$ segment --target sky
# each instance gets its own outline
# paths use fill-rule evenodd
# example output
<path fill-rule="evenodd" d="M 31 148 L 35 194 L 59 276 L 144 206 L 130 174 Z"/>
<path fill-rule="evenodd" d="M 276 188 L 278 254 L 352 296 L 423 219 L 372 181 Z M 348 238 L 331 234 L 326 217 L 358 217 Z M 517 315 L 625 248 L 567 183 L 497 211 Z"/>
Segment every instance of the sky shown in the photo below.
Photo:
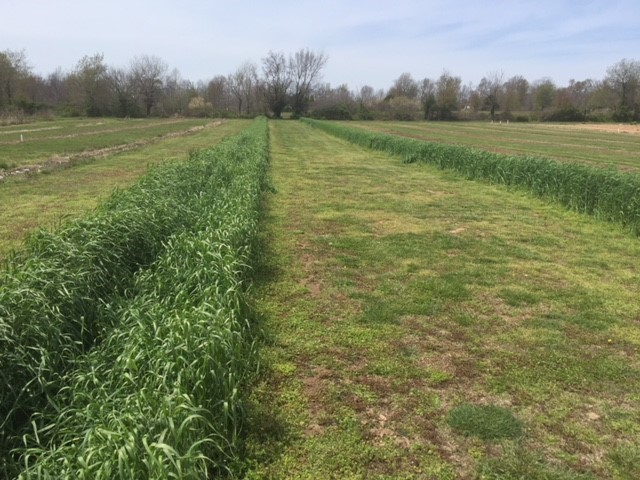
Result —
<path fill-rule="evenodd" d="M 109 66 L 126 67 L 136 55 L 155 55 L 180 72 L 182 78 L 195 82 L 233 73 L 243 62 L 252 61 L 258 65 L 269 51 L 292 53 L 304 48 L 323 53 L 328 57 L 322 80 L 336 86 L 346 83 L 352 91 L 365 85 L 386 89 L 405 71 L 416 79 L 429 78 L 436 79 L 445 71 L 462 78 L 464 84 L 476 84 L 485 76 L 498 73 L 506 79 L 519 74 L 532 81 L 550 77 L 558 86 L 567 85 L 570 79 L 604 79 L 607 68 L 624 58 L 640 60 L 640 0 L 634 0 L 477 0 L 369 0 L 225 0 L 0 0 L 0 50 L 24 50 L 33 72 L 45 76 L 59 68 L 70 72 L 83 56 L 101 53 Z"/>

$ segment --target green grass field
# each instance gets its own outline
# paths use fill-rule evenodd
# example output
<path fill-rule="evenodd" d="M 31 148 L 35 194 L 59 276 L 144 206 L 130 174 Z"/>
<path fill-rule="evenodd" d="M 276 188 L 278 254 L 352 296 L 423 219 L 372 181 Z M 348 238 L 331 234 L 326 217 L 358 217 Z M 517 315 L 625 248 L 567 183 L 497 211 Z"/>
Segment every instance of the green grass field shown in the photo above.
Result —
<path fill-rule="evenodd" d="M 640 127 L 635 126 L 601 125 L 574 125 L 513 123 L 465 122 L 348 122 L 348 124 L 374 131 L 395 134 L 428 141 L 464 145 L 501 153 L 543 156 L 559 160 L 586 163 L 607 167 L 612 166 L 630 171 L 640 171 Z"/>
<path fill-rule="evenodd" d="M 269 341 L 262 354 L 266 375 L 254 391 L 253 429 L 247 478 L 353 478 L 514 479 L 639 478 L 640 390 L 638 275 L 639 241 L 615 227 L 567 211 L 521 193 L 468 181 L 426 165 L 403 164 L 396 158 L 365 150 L 294 122 L 271 123 L 273 181 L 278 192 L 270 198 L 264 237 L 270 251 L 259 274 L 256 295 Z"/>
<path fill-rule="evenodd" d="M 189 135 L 166 139 L 145 147 L 91 161 L 87 161 L 71 168 L 57 169 L 38 175 L 11 178 L 0 183 L 0 258 L 12 249 L 18 248 L 26 234 L 35 228 L 53 228 L 65 219 L 73 218 L 81 215 L 94 207 L 116 188 L 126 187 L 148 170 L 149 166 L 163 161 L 187 158 L 189 151 L 211 146 L 227 135 L 236 133 L 248 125 L 249 121 L 227 121 L 220 125 L 209 127 Z"/>
<path fill-rule="evenodd" d="M 61 156 L 76 154 L 89 150 L 107 149 L 136 142 L 141 143 L 153 141 L 164 135 L 182 132 L 194 127 L 200 127 L 212 121 L 208 119 L 84 119 L 66 119 L 0 127 L 0 168 L 7 169 L 42 163 Z"/>
<path fill-rule="evenodd" d="M 249 479 L 280 478 L 401 479 L 640 479 L 640 310 L 639 239 L 618 226 L 570 211 L 521 191 L 473 181 L 424 163 L 403 164 L 400 157 L 360 148 L 297 121 L 274 121 L 269 123 L 272 192 L 264 193 L 264 213 L 250 301 L 261 320 L 261 375 L 251 389 L 240 466 L 235 460 L 227 467 Z M 60 126 L 58 130 L 32 131 L 34 140 L 22 144 L 34 157 L 11 160 L 21 164 L 64 153 L 62 137 L 85 128 L 93 135 L 67 137 L 79 150 L 141 141 L 139 148 L 30 176 L 11 177 L 0 183 L 0 259 L 16 248 L 33 228 L 49 228 L 89 212 L 114 190 L 129 186 L 155 163 L 186 159 L 190 151 L 211 146 L 249 126 L 250 121 L 229 121 L 182 136 L 159 138 L 159 129 L 186 130 L 190 126 L 150 121 L 117 133 L 121 120 L 65 120 L 0 128 L 0 151 L 22 130 Z M 583 132 L 558 126 L 480 124 L 349 122 L 353 126 L 431 140 L 469 145 L 500 152 L 536 154 L 636 171 L 640 136 L 631 133 Z M 175 273 L 183 263 L 197 267 L 195 276 L 183 275 L 194 292 L 218 288 L 191 280 L 208 276 L 203 250 L 196 259 L 178 250 L 175 257 Z M 159 449 L 149 457 L 157 467 L 178 457 Z M 229 184 L 227 167 L 221 166 L 219 182 Z"/>

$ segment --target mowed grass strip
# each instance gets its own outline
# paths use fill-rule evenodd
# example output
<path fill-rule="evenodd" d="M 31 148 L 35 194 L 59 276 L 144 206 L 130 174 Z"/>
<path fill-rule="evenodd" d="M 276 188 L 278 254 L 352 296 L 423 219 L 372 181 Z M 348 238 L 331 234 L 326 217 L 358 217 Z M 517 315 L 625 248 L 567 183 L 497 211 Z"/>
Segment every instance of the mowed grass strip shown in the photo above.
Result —
<path fill-rule="evenodd" d="M 397 159 L 357 147 L 296 122 L 271 123 L 273 181 L 278 191 L 270 200 L 265 239 L 271 247 L 259 272 L 263 280 L 255 292 L 270 342 L 263 352 L 265 380 L 255 388 L 251 423 L 254 434 L 246 478 L 486 478 L 519 479 L 636 478 L 640 461 L 640 324 L 638 260 L 640 242 L 616 228 L 550 205 L 525 194 L 468 181 L 425 164 L 400 164 Z"/>
<path fill-rule="evenodd" d="M 189 151 L 212 146 L 226 136 L 237 133 L 249 125 L 251 121 L 233 120 L 214 127 L 208 127 L 201 131 L 188 136 L 165 139 L 147 147 L 80 164 L 72 168 L 55 170 L 45 174 L 13 178 L 0 184 L 0 261 L 9 251 L 20 248 L 25 235 L 36 228 L 53 228 L 63 221 L 80 216 L 92 209 L 116 188 L 126 187 L 147 171 L 150 165 L 173 160 L 187 159 Z"/>
<path fill-rule="evenodd" d="M 607 124 L 601 126 L 556 124 L 493 123 L 488 122 L 351 122 L 347 124 L 373 131 L 395 134 L 427 141 L 469 146 L 493 152 L 520 155 L 538 155 L 565 161 L 586 163 L 605 167 L 612 166 L 619 169 L 638 172 L 640 168 L 640 127 L 622 126 Z"/>

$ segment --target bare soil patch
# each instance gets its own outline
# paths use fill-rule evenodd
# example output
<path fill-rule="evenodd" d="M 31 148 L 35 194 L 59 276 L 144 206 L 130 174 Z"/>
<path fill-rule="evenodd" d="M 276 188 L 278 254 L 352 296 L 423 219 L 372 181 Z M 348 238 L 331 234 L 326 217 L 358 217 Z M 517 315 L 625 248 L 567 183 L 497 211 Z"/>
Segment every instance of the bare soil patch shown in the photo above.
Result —
<path fill-rule="evenodd" d="M 550 128 L 557 129 L 593 131 L 621 134 L 627 134 L 640 135 L 640 125 L 624 124 L 550 124 L 545 126 Z"/>

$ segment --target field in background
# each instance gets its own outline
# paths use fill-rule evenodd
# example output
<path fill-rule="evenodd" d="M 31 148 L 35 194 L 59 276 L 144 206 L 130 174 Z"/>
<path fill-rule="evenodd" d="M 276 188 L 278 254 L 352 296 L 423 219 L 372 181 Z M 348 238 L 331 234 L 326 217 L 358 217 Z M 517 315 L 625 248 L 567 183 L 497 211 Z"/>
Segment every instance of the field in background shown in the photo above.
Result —
<path fill-rule="evenodd" d="M 64 119 L 0 127 L 0 169 L 12 169 L 29 165 L 55 163 L 67 156 L 86 152 L 105 153 L 97 150 L 110 149 L 129 144 L 142 145 L 164 136 L 183 133 L 190 129 L 201 127 L 212 122 L 211 119 L 111 119 L 107 118 L 93 119 L 81 118 L 83 119 Z"/>
<path fill-rule="evenodd" d="M 262 243 L 265 247 L 252 289 L 268 340 L 262 348 L 262 379 L 254 386 L 246 431 L 250 433 L 244 467 L 246 478 L 324 478 L 553 479 L 640 478 L 640 364 L 638 240 L 617 227 L 563 209 L 521 192 L 468 180 L 426 164 L 403 164 L 400 158 L 354 146 L 295 121 L 270 122 L 273 194 L 266 194 L 267 207 Z M 15 176 L 0 183 L 0 260 L 35 228 L 47 228 L 90 211 L 115 188 L 125 188 L 157 162 L 186 159 L 190 150 L 208 147 L 248 126 L 250 121 L 227 121 L 183 134 L 186 130 L 203 125 L 164 121 L 84 119 L 0 128 L 0 152 L 23 147 L 26 158 L 11 160 L 25 165 L 73 152 L 129 145 L 136 148 L 33 175 Z M 640 134 L 592 131 L 561 125 L 450 123 L 348 122 L 350 126 L 507 153 L 532 154 L 635 171 L 639 168 Z M 11 139 L 28 129 L 33 138 L 20 144 Z"/>
<path fill-rule="evenodd" d="M 249 125 L 250 121 L 236 120 L 205 128 L 188 135 L 166 138 L 149 145 L 93 161 L 88 160 L 71 168 L 57 169 L 41 174 L 9 178 L 0 184 L 0 259 L 10 250 L 19 246 L 27 233 L 37 227 L 51 228 L 65 219 L 80 216 L 95 206 L 116 188 L 121 188 L 130 184 L 147 170 L 149 166 L 159 162 L 186 159 L 189 151 L 212 146 L 225 136 L 238 132 Z M 139 129 L 127 132 L 127 136 L 137 133 L 143 137 L 153 129 Z M 105 143 L 97 135 L 94 139 L 99 144 Z M 176 130 L 178 124 L 166 125 Z M 120 120 L 106 121 L 121 124 Z M 184 129 L 188 125 L 182 124 L 180 128 Z"/>
<path fill-rule="evenodd" d="M 542 156 L 564 161 L 587 163 L 605 167 L 611 166 L 628 171 L 640 171 L 640 127 L 628 125 L 583 125 L 511 123 L 467 122 L 347 122 L 351 125 L 374 131 L 400 135 L 421 140 L 469 146 L 499 153 Z"/>

